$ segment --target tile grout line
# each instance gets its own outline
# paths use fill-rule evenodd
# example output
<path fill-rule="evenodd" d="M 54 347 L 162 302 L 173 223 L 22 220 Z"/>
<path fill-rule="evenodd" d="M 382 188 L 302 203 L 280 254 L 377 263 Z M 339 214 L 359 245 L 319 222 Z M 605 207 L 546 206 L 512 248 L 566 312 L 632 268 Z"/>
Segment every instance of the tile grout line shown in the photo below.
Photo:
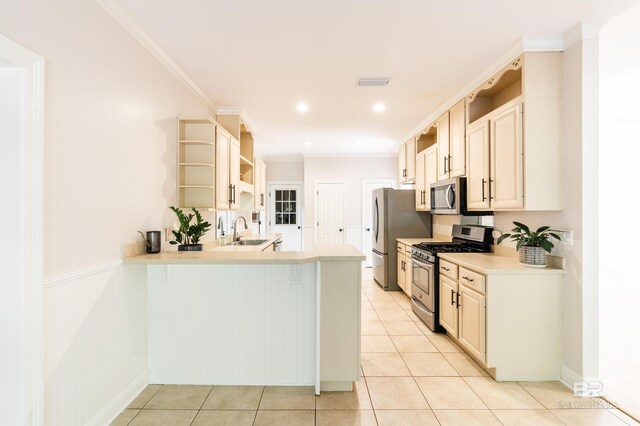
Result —
<path fill-rule="evenodd" d="M 214 386 L 215 385 L 211 385 L 211 387 L 209 391 L 203 401 L 196 413 L 190 424 L 190 426 L 195 422 L 195 420 L 198 416 L 203 407 L 213 390 Z"/>
<path fill-rule="evenodd" d="M 254 426 L 257 418 L 257 414 L 260 408 L 261 403 L 265 390 L 266 386 L 263 386 L 263 387 L 258 404 L 256 408 L 256 413 L 255 411 L 254 418 L 252 424 Z"/>

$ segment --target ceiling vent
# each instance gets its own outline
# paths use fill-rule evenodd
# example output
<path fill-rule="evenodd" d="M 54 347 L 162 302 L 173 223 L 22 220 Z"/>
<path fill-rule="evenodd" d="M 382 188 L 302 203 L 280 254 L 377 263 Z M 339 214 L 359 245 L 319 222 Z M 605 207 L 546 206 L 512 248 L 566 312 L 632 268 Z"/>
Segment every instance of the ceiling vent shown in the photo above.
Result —
<path fill-rule="evenodd" d="M 377 78 L 358 78 L 357 81 L 357 85 L 359 86 L 374 87 L 380 87 L 387 86 L 390 80 L 390 78 L 379 77 Z"/>

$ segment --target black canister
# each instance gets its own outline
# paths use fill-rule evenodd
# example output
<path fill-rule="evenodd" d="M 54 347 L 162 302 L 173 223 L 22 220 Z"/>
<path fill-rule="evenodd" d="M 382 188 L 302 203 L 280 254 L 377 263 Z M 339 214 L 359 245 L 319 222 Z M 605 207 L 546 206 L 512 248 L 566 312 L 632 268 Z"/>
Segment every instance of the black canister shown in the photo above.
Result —
<path fill-rule="evenodd" d="M 146 245 L 147 253 L 159 253 L 161 250 L 161 231 L 146 231 L 146 239 L 144 236 Z M 139 233 L 142 234 L 142 232 Z"/>

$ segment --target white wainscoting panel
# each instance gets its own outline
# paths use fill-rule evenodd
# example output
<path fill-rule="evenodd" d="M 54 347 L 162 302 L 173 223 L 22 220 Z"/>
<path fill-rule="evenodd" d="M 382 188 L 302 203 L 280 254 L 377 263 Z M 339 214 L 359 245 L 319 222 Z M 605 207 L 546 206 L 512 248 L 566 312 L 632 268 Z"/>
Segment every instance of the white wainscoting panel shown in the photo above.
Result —
<path fill-rule="evenodd" d="M 181 384 L 294 385 L 315 385 L 316 370 L 316 263 L 288 265 L 279 264 L 225 265 L 150 265 L 148 271 L 149 370 L 151 383 Z"/>
<path fill-rule="evenodd" d="M 357 248 L 362 251 L 362 226 L 348 226 L 346 229 L 346 236 L 345 243 L 353 245 Z"/>
<path fill-rule="evenodd" d="M 45 284 L 44 300 L 45 318 L 45 424 L 53 426 L 68 426 L 92 424 L 108 424 L 147 384 L 147 358 L 146 265 L 124 265 L 119 261 L 110 264 L 47 280 Z"/>

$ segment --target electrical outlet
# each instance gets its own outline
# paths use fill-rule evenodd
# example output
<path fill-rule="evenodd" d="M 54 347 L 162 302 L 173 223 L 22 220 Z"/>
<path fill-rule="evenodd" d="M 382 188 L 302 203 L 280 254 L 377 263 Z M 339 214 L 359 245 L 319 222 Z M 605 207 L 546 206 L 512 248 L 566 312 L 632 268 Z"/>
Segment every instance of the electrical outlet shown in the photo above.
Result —
<path fill-rule="evenodd" d="M 573 245 L 573 231 L 567 230 L 569 231 L 562 231 L 558 232 L 562 242 L 567 245 Z"/>
<path fill-rule="evenodd" d="M 172 235 L 173 228 L 165 228 L 165 241 L 169 241 L 172 240 L 173 234 Z"/>

